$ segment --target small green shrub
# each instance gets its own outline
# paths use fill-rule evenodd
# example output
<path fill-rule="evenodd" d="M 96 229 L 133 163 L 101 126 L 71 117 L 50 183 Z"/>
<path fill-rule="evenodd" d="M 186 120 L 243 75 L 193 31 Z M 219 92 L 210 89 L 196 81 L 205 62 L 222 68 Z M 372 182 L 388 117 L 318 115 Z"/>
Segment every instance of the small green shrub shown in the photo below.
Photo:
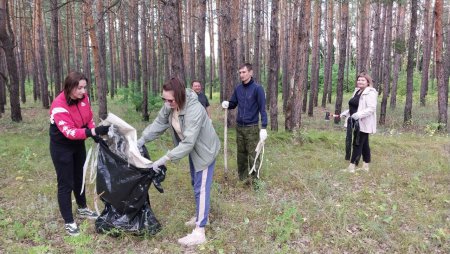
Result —
<path fill-rule="evenodd" d="M 282 213 L 277 216 L 270 222 L 268 222 L 269 225 L 267 231 L 270 234 L 277 244 L 282 245 L 286 243 L 292 239 L 295 234 L 299 234 L 299 230 L 304 220 L 302 216 L 299 212 L 295 206 L 290 206 L 285 209 Z"/>

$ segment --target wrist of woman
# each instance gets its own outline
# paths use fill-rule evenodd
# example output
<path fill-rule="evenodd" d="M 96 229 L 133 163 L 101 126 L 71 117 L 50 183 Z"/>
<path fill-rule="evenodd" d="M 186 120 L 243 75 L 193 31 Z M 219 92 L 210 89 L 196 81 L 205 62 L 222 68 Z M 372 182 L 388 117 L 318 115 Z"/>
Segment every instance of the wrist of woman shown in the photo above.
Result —
<path fill-rule="evenodd" d="M 95 132 L 95 128 L 92 128 L 91 130 L 92 136 L 97 136 Z"/>

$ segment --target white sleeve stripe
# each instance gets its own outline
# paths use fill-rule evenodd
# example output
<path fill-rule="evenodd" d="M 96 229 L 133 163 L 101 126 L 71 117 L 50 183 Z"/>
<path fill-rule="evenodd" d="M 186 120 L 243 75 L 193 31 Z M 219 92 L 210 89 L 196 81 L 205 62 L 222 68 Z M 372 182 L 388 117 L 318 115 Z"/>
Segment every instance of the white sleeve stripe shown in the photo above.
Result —
<path fill-rule="evenodd" d="M 51 113 L 50 120 L 51 124 L 54 124 L 54 115 L 58 113 L 70 113 L 64 108 L 60 107 L 56 107 L 54 108 L 53 108 Z"/>

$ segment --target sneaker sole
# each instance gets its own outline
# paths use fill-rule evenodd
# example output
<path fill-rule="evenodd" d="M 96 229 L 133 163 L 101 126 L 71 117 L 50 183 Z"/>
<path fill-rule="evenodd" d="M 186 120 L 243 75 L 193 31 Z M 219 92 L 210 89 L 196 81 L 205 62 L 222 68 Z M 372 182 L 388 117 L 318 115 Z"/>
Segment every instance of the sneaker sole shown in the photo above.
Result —
<path fill-rule="evenodd" d="M 77 216 L 80 218 L 88 219 L 92 220 L 96 220 L 99 216 L 93 217 L 94 216 L 82 215 L 78 214 Z"/>
<path fill-rule="evenodd" d="M 73 236 L 77 236 L 81 233 L 72 233 L 66 232 L 69 234 L 67 235 Z"/>

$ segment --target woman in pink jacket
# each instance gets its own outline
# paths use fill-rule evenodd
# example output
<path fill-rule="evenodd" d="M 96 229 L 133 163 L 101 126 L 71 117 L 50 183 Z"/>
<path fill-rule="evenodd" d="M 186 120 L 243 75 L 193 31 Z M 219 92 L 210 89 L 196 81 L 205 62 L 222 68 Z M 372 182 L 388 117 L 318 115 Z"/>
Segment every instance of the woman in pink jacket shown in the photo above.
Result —
<path fill-rule="evenodd" d="M 344 126 L 348 128 L 347 134 L 348 132 L 351 136 L 353 129 L 353 140 L 351 157 L 347 154 L 346 159 L 350 159 L 350 164 L 346 170 L 351 173 L 355 172 L 355 166 L 358 162 L 362 154 L 363 163 L 362 170 L 369 171 L 369 164 L 371 160 L 371 155 L 369 143 L 369 134 L 376 133 L 376 112 L 378 92 L 372 86 L 372 79 L 367 73 L 361 72 L 357 78 L 357 85 L 352 97 L 349 101 L 349 109 L 341 113 L 340 117 L 347 117 Z M 338 117 L 339 115 L 335 115 L 333 116 Z"/>
<path fill-rule="evenodd" d="M 82 74 L 78 72 L 71 72 L 66 78 L 64 84 L 64 91 L 59 94 L 52 103 L 50 110 L 50 126 L 49 130 L 50 140 L 50 152 L 53 163 L 55 167 L 57 177 L 58 201 L 60 211 L 65 223 L 65 229 L 68 234 L 74 236 L 79 234 L 79 229 L 73 218 L 71 196 L 73 191 L 78 208 L 77 213 L 79 217 L 96 219 L 98 215 L 94 212 L 87 208 L 86 201 L 85 192 L 80 193 L 82 188 L 83 176 L 83 165 L 86 159 L 86 153 L 84 140 L 91 136 L 95 141 L 101 135 L 107 134 L 109 126 L 102 126 L 96 127 L 93 119 L 93 115 L 87 94 L 87 78 Z"/>

